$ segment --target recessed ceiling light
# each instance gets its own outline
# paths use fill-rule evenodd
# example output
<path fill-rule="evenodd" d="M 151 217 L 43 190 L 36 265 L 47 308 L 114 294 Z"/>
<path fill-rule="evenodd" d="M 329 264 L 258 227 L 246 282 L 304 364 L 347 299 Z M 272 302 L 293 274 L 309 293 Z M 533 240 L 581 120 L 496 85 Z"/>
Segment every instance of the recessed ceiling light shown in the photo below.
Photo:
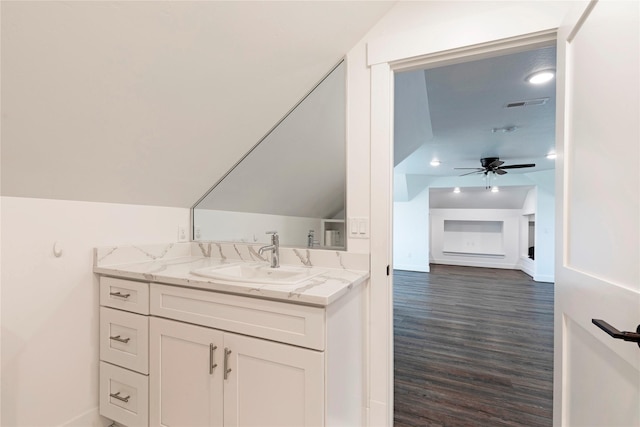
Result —
<path fill-rule="evenodd" d="M 526 81 L 532 84 L 542 84 L 548 82 L 554 78 L 555 74 L 555 70 L 542 70 L 527 76 Z"/>
<path fill-rule="evenodd" d="M 459 187 L 455 187 L 453 191 L 453 193 L 460 193 L 461 191 Z"/>
<path fill-rule="evenodd" d="M 438 166 L 442 163 L 439 160 L 435 159 L 430 162 L 431 167 L 432 166 Z"/>
<path fill-rule="evenodd" d="M 546 157 L 548 158 L 546 159 L 550 159 L 552 160 L 556 159 L 557 156 L 555 152 L 552 152 L 548 153 Z"/>
<path fill-rule="evenodd" d="M 499 188 L 497 186 L 493 186 L 492 188 L 491 186 L 491 191 L 492 193 L 496 193 L 499 192 Z"/>

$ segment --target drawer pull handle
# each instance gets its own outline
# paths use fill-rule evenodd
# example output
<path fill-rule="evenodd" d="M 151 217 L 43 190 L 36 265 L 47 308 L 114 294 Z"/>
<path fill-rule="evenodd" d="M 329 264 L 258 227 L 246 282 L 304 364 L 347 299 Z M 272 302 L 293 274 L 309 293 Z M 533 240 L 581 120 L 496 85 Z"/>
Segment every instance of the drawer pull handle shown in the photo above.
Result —
<path fill-rule="evenodd" d="M 130 340 L 132 338 L 121 338 L 121 336 L 119 335 L 115 336 L 110 336 L 110 339 L 113 340 L 123 343 L 127 344 Z"/>
<path fill-rule="evenodd" d="M 211 343 L 210 345 L 210 349 L 209 372 L 210 375 L 213 374 L 214 369 L 217 367 L 217 363 L 214 363 L 215 359 L 214 357 L 214 353 L 217 348 L 218 347 Z"/>
<path fill-rule="evenodd" d="M 115 393 L 111 393 L 110 396 L 111 397 L 124 402 L 127 404 L 131 396 L 129 395 L 125 397 L 121 397 L 119 392 Z"/>
<path fill-rule="evenodd" d="M 119 292 L 110 292 L 110 295 L 113 296 L 121 298 L 125 298 L 126 299 L 130 297 L 130 294 L 122 294 L 122 293 L 118 291 Z"/>
<path fill-rule="evenodd" d="M 228 367 L 228 358 L 232 351 L 227 348 L 225 348 L 224 361 L 224 380 L 227 380 L 228 378 L 228 374 L 233 370 L 229 368 Z"/>

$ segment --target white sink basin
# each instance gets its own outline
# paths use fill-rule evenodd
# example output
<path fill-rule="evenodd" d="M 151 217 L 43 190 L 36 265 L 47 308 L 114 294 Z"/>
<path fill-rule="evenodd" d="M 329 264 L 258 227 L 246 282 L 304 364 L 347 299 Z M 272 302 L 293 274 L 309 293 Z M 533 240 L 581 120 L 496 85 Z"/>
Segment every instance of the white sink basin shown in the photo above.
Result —
<path fill-rule="evenodd" d="M 313 267 L 304 267 L 282 266 L 278 268 L 271 268 L 269 264 L 261 263 L 237 263 L 235 264 L 227 264 L 203 268 L 191 271 L 193 274 L 206 277 L 227 281 L 267 284 L 294 285 L 323 273 L 326 271 Z"/>

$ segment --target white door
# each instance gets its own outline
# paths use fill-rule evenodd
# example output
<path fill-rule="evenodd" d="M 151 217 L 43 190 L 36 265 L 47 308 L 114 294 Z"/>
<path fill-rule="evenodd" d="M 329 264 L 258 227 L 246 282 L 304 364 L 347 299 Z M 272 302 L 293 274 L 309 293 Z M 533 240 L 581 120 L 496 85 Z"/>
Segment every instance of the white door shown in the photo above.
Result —
<path fill-rule="evenodd" d="M 223 332 L 212 329 L 154 317 L 150 318 L 150 378 L 149 383 L 150 391 L 149 400 L 150 412 L 149 417 L 151 426 L 184 427 L 197 427 L 222 426 L 223 388 L 222 374 L 223 364 Z"/>
<path fill-rule="evenodd" d="M 232 334 L 225 333 L 225 347 L 223 351 L 228 353 L 225 365 L 227 372 L 224 382 L 224 427 L 286 427 L 324 426 L 324 353 L 269 341 Z"/>
<path fill-rule="evenodd" d="M 558 211 L 556 263 L 556 292 L 554 426 L 640 426 L 640 349 L 636 344 L 612 338 L 593 324 L 591 319 L 601 319 L 621 330 L 635 332 L 640 320 L 640 216 L 639 201 L 640 195 L 639 68 L 640 36 L 639 29 L 640 3 L 636 1 L 601 1 L 589 5 L 581 16 L 559 32 L 558 49 L 558 160 L 558 180 L 557 203 Z"/>

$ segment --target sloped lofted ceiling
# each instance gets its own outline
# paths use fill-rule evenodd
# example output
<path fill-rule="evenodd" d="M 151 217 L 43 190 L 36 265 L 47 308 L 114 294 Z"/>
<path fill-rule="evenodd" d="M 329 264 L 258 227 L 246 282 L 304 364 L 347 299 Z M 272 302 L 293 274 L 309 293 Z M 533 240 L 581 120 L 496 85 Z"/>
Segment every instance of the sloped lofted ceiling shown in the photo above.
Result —
<path fill-rule="evenodd" d="M 2 60 L 2 196 L 9 196 L 189 207 L 202 195 L 340 60 L 396 2 L 387 2 L 73 2 L 1 2 Z"/>
<path fill-rule="evenodd" d="M 395 152 L 396 165 L 394 171 L 396 186 L 394 197 L 395 201 L 406 201 L 427 187 L 447 187 L 432 193 L 435 203 L 440 207 L 448 206 L 459 208 L 463 200 L 467 203 L 473 199 L 478 206 L 505 208 L 522 203 L 538 172 L 553 171 L 556 162 L 546 157 L 555 148 L 555 80 L 539 85 L 526 83 L 526 77 L 539 70 L 556 69 L 556 50 L 554 45 L 525 51 L 397 74 L 396 85 L 400 90 L 396 91 Z M 536 164 L 532 168 L 510 169 L 506 175 L 489 174 L 488 179 L 482 172 L 474 173 L 484 157 L 499 157 L 505 165 Z M 486 185 L 503 187 L 509 185 L 514 187 L 507 192 L 487 195 Z M 466 187 L 465 194 L 452 196 L 453 187 Z M 489 204 L 479 197 L 493 197 L 495 204 Z M 440 165 L 432 165 L 431 160 L 438 160 Z"/>
<path fill-rule="evenodd" d="M 398 75 L 396 79 L 411 87 L 398 94 L 405 98 L 394 101 L 405 111 L 405 117 L 396 120 L 396 145 L 412 147 L 400 149 L 406 154 L 396 161 L 395 172 L 411 174 L 424 174 L 430 176 L 456 176 L 469 171 L 460 171 L 453 168 L 479 168 L 481 157 L 499 157 L 506 164 L 535 163 L 537 167 L 508 171 L 513 174 L 553 169 L 555 164 L 545 156 L 555 148 L 555 79 L 543 85 L 533 85 L 526 82 L 524 78 L 538 70 L 555 69 L 556 48 L 551 46 L 507 55 L 493 57 L 424 70 L 418 70 Z M 544 100 L 544 104 L 509 108 L 509 105 L 531 100 Z M 429 165 L 433 159 L 440 160 L 440 165 L 436 167 Z M 417 100 L 409 98 L 408 93 L 412 93 Z M 414 106 L 424 104 L 419 108 Z"/>

